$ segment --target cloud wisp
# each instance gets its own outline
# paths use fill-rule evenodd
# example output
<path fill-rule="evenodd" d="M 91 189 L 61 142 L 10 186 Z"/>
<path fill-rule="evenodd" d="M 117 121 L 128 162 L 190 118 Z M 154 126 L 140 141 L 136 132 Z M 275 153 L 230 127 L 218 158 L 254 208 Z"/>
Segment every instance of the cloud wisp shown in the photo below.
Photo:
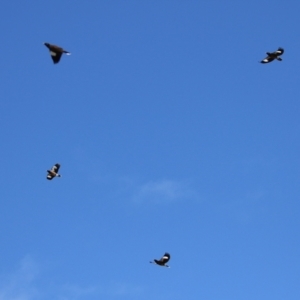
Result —
<path fill-rule="evenodd" d="M 110 285 L 107 289 L 106 294 L 112 296 L 116 296 L 120 297 L 125 296 L 139 296 L 143 293 L 144 289 L 140 286 L 138 286 L 126 283 L 122 283 L 118 282 L 120 283 L 115 283 Z"/>
<path fill-rule="evenodd" d="M 34 282 L 39 273 L 39 269 L 36 263 L 29 257 L 25 257 L 21 262 L 19 269 L 15 272 L 5 277 L 7 278 L 2 278 L 0 285 L 0 300 L 30 300 L 39 299 L 39 293 L 37 289 L 34 284 Z"/>
<path fill-rule="evenodd" d="M 143 292 L 143 288 L 126 282 L 96 284 L 85 286 L 78 284 L 67 283 L 63 284 L 57 284 L 53 283 L 53 278 L 46 278 L 47 276 L 41 274 L 40 267 L 33 259 L 28 256 L 21 260 L 19 268 L 10 274 L 0 274 L 0 300 L 38 300 L 42 299 L 47 300 L 53 299 L 64 300 L 99 299 L 99 297 L 105 297 L 108 299 L 112 299 L 125 297 L 135 297 L 140 296 Z"/>
<path fill-rule="evenodd" d="M 139 203 L 149 202 L 156 203 L 167 203 L 185 199 L 191 199 L 196 197 L 196 192 L 192 189 L 188 183 L 184 182 L 177 181 L 171 180 L 162 180 L 160 181 L 151 181 L 136 187 L 134 192 L 133 199 L 134 202 Z"/>

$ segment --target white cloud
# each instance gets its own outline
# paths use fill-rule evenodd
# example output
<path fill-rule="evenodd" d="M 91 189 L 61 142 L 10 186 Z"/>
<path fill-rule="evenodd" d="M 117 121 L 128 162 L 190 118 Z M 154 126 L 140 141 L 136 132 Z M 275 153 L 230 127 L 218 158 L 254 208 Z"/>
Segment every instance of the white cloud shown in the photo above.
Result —
<path fill-rule="evenodd" d="M 74 285 L 66 284 L 68 285 L 64 285 L 62 289 L 60 299 L 70 300 L 87 298 L 88 296 L 92 296 L 96 295 L 100 293 L 100 291 L 99 287 L 95 286 L 81 287 L 83 286 Z"/>
<path fill-rule="evenodd" d="M 33 259 L 28 256 L 26 256 L 21 262 L 17 270 L 9 274 L 0 274 L 0 300 L 28 300 L 53 299 L 64 300 L 99 299 L 100 296 L 111 299 L 120 298 L 123 296 L 137 296 L 141 294 L 143 290 L 142 288 L 128 283 L 116 283 L 108 284 L 102 283 L 103 285 L 98 284 L 86 286 L 75 284 L 53 284 L 53 280 L 48 280 L 40 273 L 40 267 Z"/>
<path fill-rule="evenodd" d="M 33 300 L 39 298 L 39 294 L 33 283 L 39 272 L 38 265 L 28 256 L 21 261 L 20 266 L 17 271 L 12 274 L 8 275 L 6 278 L 2 278 L 0 285 L 0 300 Z"/>
<path fill-rule="evenodd" d="M 127 283 L 114 283 L 108 288 L 107 293 L 108 295 L 117 296 L 126 296 L 124 295 L 131 296 L 139 295 L 143 292 L 143 288 L 139 286 L 135 286 Z"/>
<path fill-rule="evenodd" d="M 196 192 L 192 189 L 188 183 L 170 180 L 163 180 L 159 181 L 151 181 L 140 186 L 136 188 L 132 199 L 136 202 L 154 202 L 159 203 L 166 202 L 170 202 L 183 199 L 190 199 L 196 197 Z"/>

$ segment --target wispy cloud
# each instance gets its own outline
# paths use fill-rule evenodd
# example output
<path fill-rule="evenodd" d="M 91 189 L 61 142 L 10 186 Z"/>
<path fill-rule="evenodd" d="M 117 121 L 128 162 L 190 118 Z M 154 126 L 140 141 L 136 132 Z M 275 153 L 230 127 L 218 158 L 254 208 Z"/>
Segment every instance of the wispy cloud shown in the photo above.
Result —
<path fill-rule="evenodd" d="M 97 296 L 101 293 L 103 292 L 100 288 L 99 286 L 93 285 L 95 286 L 90 286 L 84 287 L 77 285 L 66 284 L 61 287 L 59 293 L 58 291 L 59 297 L 60 300 L 66 300 L 85 299 Z"/>
<path fill-rule="evenodd" d="M 21 260 L 20 266 L 13 272 L 9 274 L 2 274 L 0 277 L 0 300 L 25 300 L 48 299 L 73 300 L 82 299 L 86 299 L 86 296 L 96 296 L 96 294 L 100 292 L 99 288 L 95 286 L 91 287 L 82 287 L 78 285 L 72 285 L 68 284 L 62 285 L 50 286 L 40 285 L 41 277 L 40 266 L 29 256 L 27 256 Z"/>
<path fill-rule="evenodd" d="M 66 300 L 99 299 L 99 297 L 104 297 L 107 299 L 121 298 L 125 296 L 132 297 L 137 297 L 141 295 L 143 291 L 143 288 L 126 282 L 94 284 L 94 285 L 83 286 L 79 284 L 59 284 L 61 283 L 54 284 L 53 279 L 47 280 L 40 270 L 40 267 L 30 256 L 26 256 L 21 262 L 18 268 L 13 272 L 9 274 L 4 274 L 0 275 L 0 300 L 32 300 L 49 299 Z"/>
<path fill-rule="evenodd" d="M 107 291 L 106 291 L 108 295 L 117 296 L 136 296 L 141 295 L 142 291 L 143 293 L 143 288 L 140 286 L 136 286 L 131 284 L 125 283 L 115 283 L 108 287 Z"/>
<path fill-rule="evenodd" d="M 2 278 L 0 285 L 0 300 L 33 300 L 39 298 L 39 293 L 37 289 L 34 285 L 34 282 L 39 273 L 38 265 L 28 256 L 21 261 L 20 266 L 15 273 L 9 274 L 6 278 Z"/>
<path fill-rule="evenodd" d="M 178 200 L 195 198 L 196 193 L 187 182 L 183 182 L 171 180 L 163 180 L 159 181 L 151 181 L 141 185 L 135 188 L 134 194 L 133 196 L 133 200 L 138 203 L 143 202 L 152 202 L 159 203 L 176 201 Z"/>

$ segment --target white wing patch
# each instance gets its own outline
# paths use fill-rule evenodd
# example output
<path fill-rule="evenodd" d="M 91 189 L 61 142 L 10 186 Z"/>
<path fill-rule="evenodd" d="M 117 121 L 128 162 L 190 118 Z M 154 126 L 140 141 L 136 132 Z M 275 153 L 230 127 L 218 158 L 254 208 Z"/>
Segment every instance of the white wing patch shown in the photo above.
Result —
<path fill-rule="evenodd" d="M 51 56 L 56 56 L 58 54 L 56 52 L 50 51 Z"/>

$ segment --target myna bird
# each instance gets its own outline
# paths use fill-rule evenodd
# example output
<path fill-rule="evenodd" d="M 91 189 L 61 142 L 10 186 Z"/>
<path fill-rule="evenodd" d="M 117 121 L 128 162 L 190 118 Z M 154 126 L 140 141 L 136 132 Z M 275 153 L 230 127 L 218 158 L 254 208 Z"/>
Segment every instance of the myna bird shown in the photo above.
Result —
<path fill-rule="evenodd" d="M 59 62 L 62 55 L 64 53 L 68 55 L 72 54 L 71 53 L 58 46 L 47 43 L 44 43 L 45 46 L 49 49 L 51 57 L 55 65 L 56 64 Z"/>
<path fill-rule="evenodd" d="M 156 264 L 160 266 L 168 267 L 168 268 L 170 267 L 166 264 L 170 259 L 170 255 L 169 253 L 165 253 L 161 259 L 159 260 L 153 259 L 155 260 L 149 262 L 152 263 Z"/>
<path fill-rule="evenodd" d="M 280 56 L 284 53 L 284 49 L 279 47 L 276 51 L 271 53 L 269 52 L 266 53 L 268 56 L 260 62 L 263 63 L 267 63 L 271 62 L 276 59 L 276 60 L 281 61 L 282 61 L 282 58 L 278 57 Z"/>
<path fill-rule="evenodd" d="M 59 175 L 58 172 L 60 167 L 60 163 L 59 165 L 58 163 L 54 165 L 51 169 L 52 170 L 47 170 L 48 173 L 47 178 L 48 180 L 52 180 L 55 177 L 61 177 L 60 173 Z"/>

